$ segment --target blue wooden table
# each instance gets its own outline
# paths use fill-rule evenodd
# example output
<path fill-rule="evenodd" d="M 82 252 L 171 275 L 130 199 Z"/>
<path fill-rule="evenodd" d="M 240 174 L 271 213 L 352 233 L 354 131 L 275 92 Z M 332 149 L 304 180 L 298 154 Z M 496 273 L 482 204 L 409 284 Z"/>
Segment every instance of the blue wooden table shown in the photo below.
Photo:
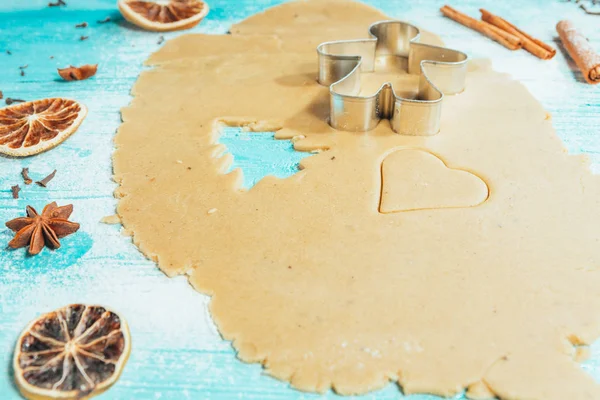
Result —
<path fill-rule="evenodd" d="M 14 342 L 27 322 L 41 313 L 75 302 L 98 303 L 115 308 L 129 320 L 133 341 L 131 357 L 119 382 L 100 398 L 109 399 L 221 399 L 320 398 L 295 391 L 285 384 L 263 375 L 260 366 L 238 362 L 229 343 L 221 340 L 207 312 L 208 298 L 192 290 L 184 278 L 169 279 L 137 251 L 129 238 L 122 235 L 119 226 L 100 223 L 101 218 L 115 213 L 111 172 L 112 139 L 120 121 L 119 109 L 130 102 L 129 91 L 148 55 L 160 48 L 160 34 L 139 30 L 121 19 L 114 0 L 67 0 L 67 7 L 47 7 L 48 0 L 0 0 L 0 89 L 6 97 L 29 99 L 69 96 L 87 105 L 90 113 L 77 133 L 53 151 L 25 159 L 0 158 L 0 223 L 22 215 L 28 203 L 39 209 L 50 201 L 76 206 L 72 219 L 81 223 L 80 231 L 62 241 L 64 247 L 55 252 L 45 250 L 37 257 L 27 257 L 23 250 L 9 251 L 4 247 L 13 235 L 1 225 L 0 230 L 0 399 L 19 398 L 12 382 L 10 367 Z M 499 2 L 488 0 L 455 0 L 451 4 L 474 16 L 482 5 L 560 48 L 552 61 L 540 61 L 522 51 L 512 52 L 440 16 L 438 10 L 443 1 L 367 0 L 393 17 L 410 21 L 441 35 L 449 46 L 462 49 L 474 57 L 490 57 L 496 69 L 508 73 L 525 83 L 551 114 L 556 129 L 569 151 L 589 153 L 595 171 L 600 171 L 600 88 L 585 84 L 580 74 L 556 42 L 555 23 L 562 18 L 577 20 L 600 51 L 600 17 L 587 16 L 572 3 L 546 0 Z M 229 131 L 220 139 L 234 156 L 236 165 L 243 168 L 247 187 L 266 174 L 292 175 L 302 154 L 294 152 L 289 141 L 273 142 L 272 136 Z M 193 32 L 224 34 L 232 24 L 281 0 L 210 0 L 211 13 Z M 98 75 L 84 82 L 62 82 L 55 68 L 98 62 Z M 47 188 L 23 184 L 19 172 L 26 166 L 35 180 L 57 169 L 57 175 Z M 592 347 L 592 358 L 582 366 L 600 380 L 600 345 Z M 399 398 L 396 386 L 392 386 L 363 398 Z M 19 183 L 23 189 L 19 200 L 12 200 L 10 186 Z M 405 397 L 414 400 L 434 399 L 427 395 Z M 164 33 L 166 40 L 185 33 Z M 88 28 L 75 28 L 76 23 L 88 22 Z M 111 23 L 96 23 L 110 16 Z M 28 65 L 21 77 L 19 66 Z"/>

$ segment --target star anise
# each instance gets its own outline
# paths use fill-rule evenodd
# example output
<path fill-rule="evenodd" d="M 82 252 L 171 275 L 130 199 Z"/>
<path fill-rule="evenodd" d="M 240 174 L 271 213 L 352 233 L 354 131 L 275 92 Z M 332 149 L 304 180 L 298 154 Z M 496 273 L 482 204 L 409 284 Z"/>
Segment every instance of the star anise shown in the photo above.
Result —
<path fill-rule="evenodd" d="M 67 221 L 73 210 L 73 205 L 69 205 L 58 207 L 55 201 L 44 207 L 41 215 L 31 206 L 26 207 L 27 216 L 14 219 L 6 223 L 7 227 L 17 233 L 15 236 L 7 245 L 12 248 L 18 248 L 29 246 L 29 254 L 36 255 L 46 246 L 52 249 L 56 249 L 60 247 L 59 239 L 76 232 L 80 227 L 79 223 Z"/>

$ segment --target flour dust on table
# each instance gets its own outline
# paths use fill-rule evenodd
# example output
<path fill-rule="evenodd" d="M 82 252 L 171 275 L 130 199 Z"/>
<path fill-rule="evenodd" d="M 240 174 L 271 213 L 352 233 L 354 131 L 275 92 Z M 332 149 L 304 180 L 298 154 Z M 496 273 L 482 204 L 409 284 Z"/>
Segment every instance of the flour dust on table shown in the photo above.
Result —
<path fill-rule="evenodd" d="M 123 121 L 115 140 L 114 173 L 120 185 L 118 213 L 137 246 L 169 276 L 186 274 L 196 290 L 211 295 L 210 312 L 220 332 L 234 346 L 243 361 L 261 363 L 269 374 L 301 390 L 321 392 L 332 389 L 341 394 L 367 393 L 397 381 L 404 393 L 429 393 L 448 397 L 466 390 L 470 398 L 562 400 L 600 398 L 600 386 L 577 364 L 576 348 L 591 344 L 600 334 L 600 255 L 597 228 L 600 224 L 600 178 L 591 174 L 584 157 L 567 155 L 542 107 L 521 84 L 479 62 L 470 64 L 464 93 L 444 98 L 440 133 L 431 137 L 396 135 L 385 120 L 369 133 L 336 132 L 327 124 L 329 89 L 318 84 L 315 48 L 324 41 L 365 38 L 371 23 L 389 18 L 378 11 L 359 3 L 335 0 L 309 0 L 286 3 L 232 26 L 230 35 L 185 35 L 168 42 L 147 60 L 153 69 L 142 72 L 133 90 L 134 100 L 122 113 Z M 277 139 L 293 139 L 295 150 L 319 152 L 300 161 L 301 170 L 288 178 L 265 177 L 249 190 L 242 189 L 242 171 L 231 170 L 217 142 L 223 125 L 274 132 Z M 406 204 L 395 194 L 423 193 Z M 440 45 L 440 39 L 424 32 L 422 41 Z M 453 191 L 443 187 L 446 178 L 455 180 Z"/>

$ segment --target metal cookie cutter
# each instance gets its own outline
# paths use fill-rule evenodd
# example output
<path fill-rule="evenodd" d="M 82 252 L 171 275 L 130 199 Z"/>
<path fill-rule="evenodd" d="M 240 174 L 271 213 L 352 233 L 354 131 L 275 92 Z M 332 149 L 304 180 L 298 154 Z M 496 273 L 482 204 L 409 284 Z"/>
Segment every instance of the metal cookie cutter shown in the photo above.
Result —
<path fill-rule="evenodd" d="M 381 119 L 389 119 L 393 130 L 398 133 L 408 135 L 435 135 L 440 129 L 441 104 L 444 94 L 456 94 L 464 91 L 468 56 L 460 51 L 419 43 L 420 31 L 416 26 L 400 21 L 383 21 L 372 24 L 369 29 L 371 39 L 333 41 L 320 44 L 317 49 L 319 61 L 319 84 L 330 85 L 330 125 L 336 129 L 350 131 L 368 131 L 374 129 Z M 418 91 L 415 98 L 407 98 L 397 95 L 390 82 L 384 83 L 375 95 L 361 96 L 361 74 L 375 71 L 375 65 L 382 65 L 420 75 Z"/>

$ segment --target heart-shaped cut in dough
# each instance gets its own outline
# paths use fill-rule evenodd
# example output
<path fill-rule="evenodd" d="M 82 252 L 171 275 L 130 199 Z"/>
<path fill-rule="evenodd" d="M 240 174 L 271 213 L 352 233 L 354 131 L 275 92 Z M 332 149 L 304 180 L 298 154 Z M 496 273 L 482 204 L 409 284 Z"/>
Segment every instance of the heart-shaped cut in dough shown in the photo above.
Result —
<path fill-rule="evenodd" d="M 382 188 L 379 212 L 384 213 L 391 213 L 415 210 L 470 207 L 479 205 L 488 198 L 489 190 L 485 182 L 477 176 L 467 171 L 448 168 L 443 161 L 436 156 L 426 151 L 411 149 L 397 150 L 388 155 L 384 160 L 381 167 L 382 179 Z"/>

